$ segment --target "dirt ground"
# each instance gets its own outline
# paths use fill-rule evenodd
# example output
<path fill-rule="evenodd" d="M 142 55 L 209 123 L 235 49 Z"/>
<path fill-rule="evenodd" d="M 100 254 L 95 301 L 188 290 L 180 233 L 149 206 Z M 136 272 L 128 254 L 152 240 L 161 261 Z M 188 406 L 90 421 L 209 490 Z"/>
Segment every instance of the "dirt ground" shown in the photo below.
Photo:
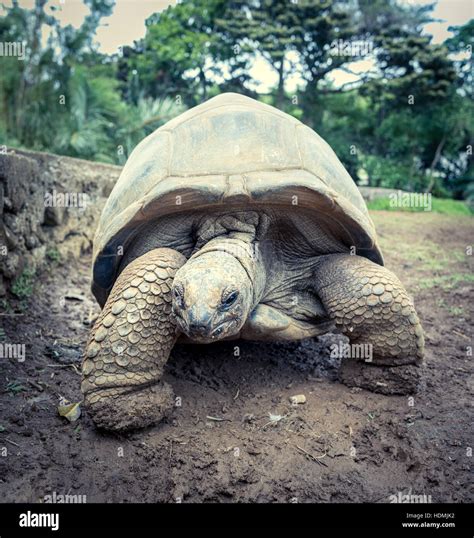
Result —
<path fill-rule="evenodd" d="M 386 396 L 348 388 L 337 381 L 337 362 L 329 357 L 328 346 L 344 337 L 332 335 L 296 343 L 276 344 L 237 342 L 175 348 L 166 374 L 182 404 L 167 421 L 147 430 L 122 436 L 99 433 L 85 413 L 72 424 L 56 412 L 61 396 L 72 402 L 80 401 L 80 358 L 89 328 L 89 320 L 97 311 L 88 284 L 90 259 L 53 261 L 47 271 L 37 277 L 34 293 L 28 300 L 7 303 L 0 340 L 26 343 L 26 360 L 2 359 L 0 383 L 0 499 L 4 502 L 43 502 L 46 495 L 78 495 L 90 502 L 390 502 L 391 494 L 430 495 L 432 502 L 468 502 L 473 500 L 470 476 L 472 437 L 472 360 L 468 347 L 472 345 L 473 257 L 465 253 L 473 238 L 473 218 L 441 215 L 373 212 L 387 266 L 396 272 L 413 296 L 426 333 L 427 352 L 424 388 L 412 400 L 404 396 Z M 289 396 L 305 393 L 307 404 L 291 406 Z M 240 356 L 235 356 L 235 345 L 240 347 Z"/>

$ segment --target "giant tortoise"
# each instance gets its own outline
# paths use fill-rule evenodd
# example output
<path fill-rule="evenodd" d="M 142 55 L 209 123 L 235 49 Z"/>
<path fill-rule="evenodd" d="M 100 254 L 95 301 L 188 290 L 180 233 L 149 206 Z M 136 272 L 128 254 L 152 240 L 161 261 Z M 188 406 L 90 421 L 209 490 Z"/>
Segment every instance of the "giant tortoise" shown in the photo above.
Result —
<path fill-rule="evenodd" d="M 408 393 L 416 389 L 424 347 L 423 333 L 412 301 L 396 276 L 384 267 L 375 230 L 357 186 L 327 143 L 300 121 L 270 106 L 238 94 L 226 92 L 182 114 L 143 139 L 130 156 L 102 212 L 94 242 L 92 290 L 103 310 L 90 333 L 82 366 L 84 402 L 97 426 L 116 431 L 146 426 L 160 420 L 174 405 L 173 389 L 162 380 L 164 366 L 176 341 L 206 343 L 235 338 L 272 341 L 304 339 L 335 329 L 347 336 L 350 344 L 370 346 L 370 356 L 344 360 L 340 376 L 345 383 L 387 393 Z"/>

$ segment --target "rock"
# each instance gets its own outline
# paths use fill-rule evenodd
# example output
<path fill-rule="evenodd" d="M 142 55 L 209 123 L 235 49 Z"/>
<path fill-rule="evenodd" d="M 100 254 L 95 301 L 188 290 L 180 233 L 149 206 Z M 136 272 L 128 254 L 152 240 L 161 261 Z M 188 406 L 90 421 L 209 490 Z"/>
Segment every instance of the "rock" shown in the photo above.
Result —
<path fill-rule="evenodd" d="M 9 250 L 13 250 L 18 244 L 18 240 L 17 239 L 13 233 L 8 227 L 8 226 L 4 225 L 3 228 L 3 232 L 6 246 L 7 246 Z"/>
<path fill-rule="evenodd" d="M 90 251 L 97 222 L 106 198 L 119 176 L 121 167 L 32 151 L 14 150 L 0 156 L 0 246 L 8 250 L 7 255 L 0 254 L 1 293 L 5 294 L 12 284 L 21 274 L 25 267 L 41 270 L 49 261 L 45 254 L 53 248 L 59 252 L 65 261 L 69 255 L 79 257 Z M 80 193 L 87 198 L 87 204 L 84 208 L 68 207 L 45 207 L 45 193 L 51 193 L 55 191 L 63 193 Z"/>
<path fill-rule="evenodd" d="M 291 396 L 289 399 L 292 405 L 302 404 L 306 403 L 306 396 L 303 394 L 299 394 L 297 395 Z"/>
<path fill-rule="evenodd" d="M 54 345 L 46 345 L 45 353 L 49 356 L 56 362 L 63 364 L 80 364 L 82 357 L 82 349 L 78 346 L 69 346 L 58 343 Z"/>
<path fill-rule="evenodd" d="M 0 258 L 0 268 L 3 274 L 7 279 L 14 280 L 22 271 L 25 265 L 25 260 L 17 253 L 14 252 Z"/>
<path fill-rule="evenodd" d="M 2 276 L 0 274 L 0 297 L 4 297 L 6 295 L 7 289 L 6 284 Z"/>
<path fill-rule="evenodd" d="M 47 226 L 58 226 L 64 222 L 65 218 L 65 207 L 56 207 L 46 207 L 44 213 L 43 225 Z"/>

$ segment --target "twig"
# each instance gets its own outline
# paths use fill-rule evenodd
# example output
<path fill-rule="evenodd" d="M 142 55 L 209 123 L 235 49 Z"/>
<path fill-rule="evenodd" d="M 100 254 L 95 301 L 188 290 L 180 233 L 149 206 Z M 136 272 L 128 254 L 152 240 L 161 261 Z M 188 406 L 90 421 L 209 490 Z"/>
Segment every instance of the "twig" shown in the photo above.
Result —
<path fill-rule="evenodd" d="M 457 335 L 462 337 L 468 340 L 470 340 L 470 338 L 464 334 L 459 331 L 458 331 L 454 329 L 453 330 L 452 332 Z"/>
<path fill-rule="evenodd" d="M 324 466 L 327 467 L 327 466 L 324 462 L 320 461 L 323 458 L 328 454 L 326 453 L 322 454 L 324 455 L 319 456 L 315 456 L 304 449 L 298 445 L 294 445 L 295 447 L 306 455 L 312 460 L 319 464 Z"/>
<path fill-rule="evenodd" d="M 28 383 L 35 388 L 41 392 L 45 391 L 44 390 L 44 389 L 40 384 L 35 382 L 31 380 L 28 380 Z"/>
<path fill-rule="evenodd" d="M 206 416 L 207 419 L 213 421 L 219 422 L 226 421 L 231 421 L 231 419 L 215 417 L 211 416 Z"/>
<path fill-rule="evenodd" d="M 5 440 L 15 446 L 20 447 L 20 445 L 13 441 L 8 438 L 5 438 Z"/>

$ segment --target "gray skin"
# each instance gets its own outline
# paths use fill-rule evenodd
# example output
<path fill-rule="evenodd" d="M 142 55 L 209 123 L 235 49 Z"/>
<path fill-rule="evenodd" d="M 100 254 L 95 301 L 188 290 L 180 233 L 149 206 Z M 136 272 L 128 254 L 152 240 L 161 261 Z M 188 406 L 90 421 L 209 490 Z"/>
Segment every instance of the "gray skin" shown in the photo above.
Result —
<path fill-rule="evenodd" d="M 177 324 L 183 335 L 180 341 L 196 343 L 209 343 L 217 340 L 241 338 L 255 340 L 295 340 L 324 333 L 333 325 L 315 291 L 309 285 L 317 259 L 326 253 L 347 252 L 347 248 L 308 216 L 306 221 L 301 211 L 294 215 L 292 211 L 274 211 L 267 209 L 250 210 L 198 212 L 184 217 L 176 216 L 146 226 L 124 261 L 124 266 L 153 248 L 167 246 L 183 254 L 188 260 L 175 274 L 172 290 L 172 305 Z M 194 229 L 194 243 L 181 242 L 187 235 L 182 228 Z M 301 226 L 307 233 L 297 231 Z"/>
<path fill-rule="evenodd" d="M 317 222 L 302 210 L 258 208 L 227 210 L 211 209 L 166 217 L 144 225 L 127 251 L 114 286 L 90 336 L 83 365 L 85 403 L 98 427 L 118 431 L 147 426 L 162 419 L 173 408 L 173 393 L 171 387 L 162 381 L 163 368 L 176 341 L 207 343 L 225 339 L 292 340 L 315 336 L 334 328 L 347 335 L 353 344 L 369 344 L 374 351 L 369 364 L 359 361 L 346 361 L 341 370 L 341 380 L 351 386 L 358 386 L 385 393 L 410 393 L 416 389 L 423 352 L 423 333 L 412 302 L 397 277 L 385 268 L 357 255 L 351 255 L 344 243 L 324 217 Z"/>

